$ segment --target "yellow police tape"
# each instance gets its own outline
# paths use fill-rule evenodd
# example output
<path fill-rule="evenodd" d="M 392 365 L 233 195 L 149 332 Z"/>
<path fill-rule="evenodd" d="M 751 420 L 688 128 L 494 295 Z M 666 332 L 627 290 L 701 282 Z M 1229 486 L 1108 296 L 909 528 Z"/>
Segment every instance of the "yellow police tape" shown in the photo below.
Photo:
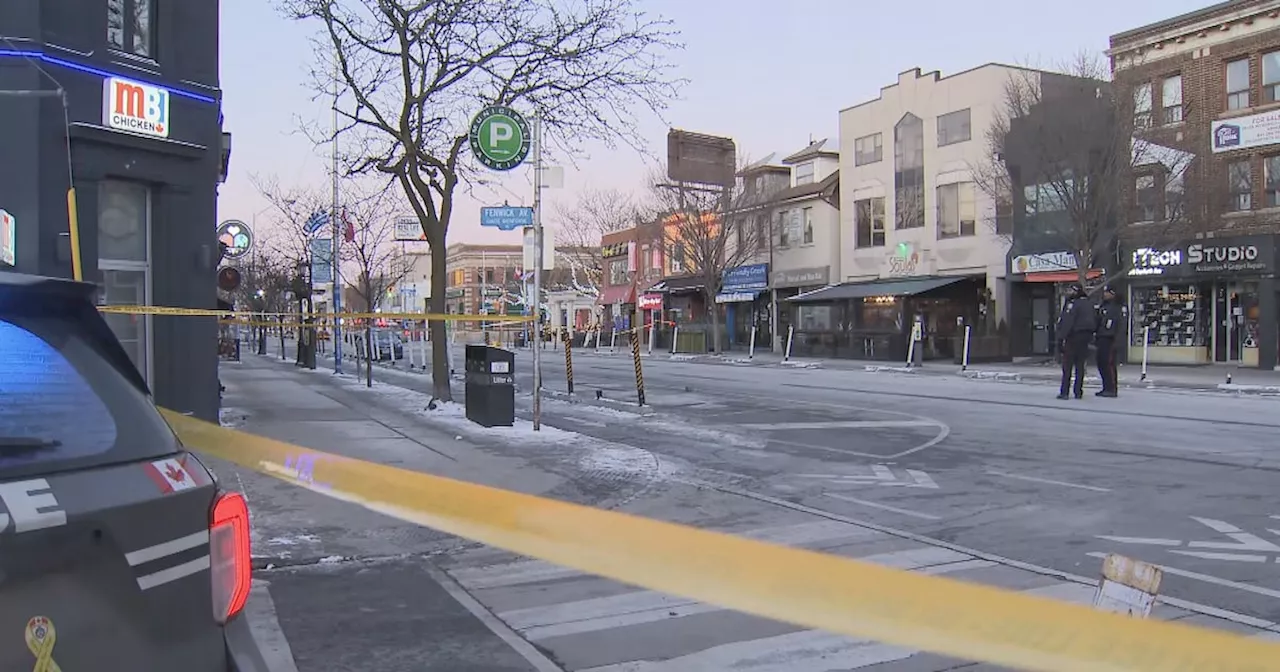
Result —
<path fill-rule="evenodd" d="M 944 578 L 910 573 L 848 559 L 551 500 L 316 451 L 216 426 L 167 410 L 163 413 L 187 447 L 368 509 L 527 556 L 647 588 L 808 627 L 1022 669 L 1052 672 L 1191 672 L 1280 670 L 1280 644 L 1179 624 L 1126 617 L 1081 606 Z"/>
<path fill-rule="evenodd" d="M 290 313 L 243 311 L 223 311 L 212 309 L 199 309 L 153 306 L 131 305 L 106 305 L 97 307 L 101 313 L 119 314 L 173 316 L 195 316 L 224 318 L 231 316 L 250 318 L 265 317 L 285 317 L 299 320 L 332 321 L 334 313 Z M 484 315 L 462 314 L 372 312 L 356 313 L 344 313 L 338 315 L 342 320 L 382 319 L 387 320 L 515 322 L 530 322 L 536 319 L 532 316 L 510 315 Z"/>

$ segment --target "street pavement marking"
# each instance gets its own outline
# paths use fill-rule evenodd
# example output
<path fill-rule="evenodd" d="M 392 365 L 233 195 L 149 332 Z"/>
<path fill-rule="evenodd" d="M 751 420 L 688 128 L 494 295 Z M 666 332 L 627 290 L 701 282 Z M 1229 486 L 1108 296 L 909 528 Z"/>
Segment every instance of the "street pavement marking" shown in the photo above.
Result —
<path fill-rule="evenodd" d="M 1266 553 L 1280 554 L 1280 546 L 1225 521 L 1191 516 L 1193 520 L 1231 539 L 1231 542 L 1211 541 L 1188 541 L 1159 538 L 1126 537 L 1103 535 L 1096 535 L 1096 538 L 1119 543 L 1168 547 L 1183 546 L 1194 548 L 1217 549 L 1213 551 L 1170 550 L 1169 553 L 1210 560 L 1258 563 L 1266 563 L 1272 557 Z M 1280 535 L 1280 531 L 1267 529 L 1270 533 Z M 1280 555 L 1276 555 L 1276 562 L 1280 564 Z"/>
<path fill-rule="evenodd" d="M 1120 543 L 1165 546 L 1182 546 L 1183 540 L 1159 538 L 1147 538 L 1101 535 L 1097 535 L 1096 538 Z"/>
<path fill-rule="evenodd" d="M 916 654 L 914 650 L 876 643 L 870 640 L 858 640 L 818 631 L 808 630 L 777 636 L 721 645 L 686 655 L 662 661 L 633 661 L 591 668 L 580 672 L 708 672 L 715 670 L 750 670 L 754 672 L 834 672 L 902 660 Z"/>
<path fill-rule="evenodd" d="M 988 475 L 998 476 L 1026 481 L 1081 489 L 1099 492 L 1112 492 L 1112 490 L 1107 488 L 1096 486 L 1078 484 L 1030 476 L 1020 475 L 997 471 L 986 471 Z"/>
<path fill-rule="evenodd" d="M 538 560 L 526 560 L 517 562 L 454 570 L 450 574 L 469 590 L 477 590 L 512 586 L 580 576 L 581 572 Z M 802 546 L 837 540 L 862 540 L 884 535 L 877 532 L 838 521 L 820 520 L 800 524 L 764 527 L 740 532 L 728 532 L 738 536 L 764 542 L 792 546 Z"/>
<path fill-rule="evenodd" d="M 1280 590 L 1271 589 L 1260 586 L 1233 581 L 1210 575 L 1159 565 L 1164 573 L 1180 576 L 1221 586 L 1233 588 L 1248 592 L 1275 598 L 1280 598 Z M 1098 558 L 1105 558 L 1107 554 L 1100 552 L 1089 552 L 1088 556 Z"/>
<path fill-rule="evenodd" d="M 244 617 L 249 623 L 251 636 L 256 643 L 270 672 L 298 672 L 291 648 L 279 623 L 274 603 L 269 592 L 269 582 L 261 579 L 253 579 L 249 597 L 245 607 Z"/>
<path fill-rule="evenodd" d="M 838 493 L 824 492 L 825 496 L 860 505 L 884 510 L 909 516 L 930 520 L 940 520 L 941 517 L 933 515 L 909 510 L 887 505 L 855 498 Z"/>
<path fill-rule="evenodd" d="M 876 428 L 917 427 L 939 427 L 943 423 L 927 420 L 875 420 L 871 421 L 832 421 L 810 422 L 756 423 L 739 424 L 734 427 L 750 430 L 768 430 L 775 431 L 798 430 L 833 429 Z"/>
<path fill-rule="evenodd" d="M 870 465 L 870 473 L 852 474 L 796 474 L 796 478 L 826 480 L 838 483 L 863 484 L 871 484 L 889 487 L 908 487 L 938 489 L 937 483 L 924 471 L 909 469 L 904 470 L 907 478 L 901 478 L 885 465 Z"/>
<path fill-rule="evenodd" d="M 499 613 L 498 617 L 531 641 L 606 630 L 725 610 L 721 607 L 702 604 L 690 599 L 671 596 L 654 591 L 634 591 L 621 594 L 536 607 L 521 608 Z M 860 561 L 911 571 L 927 568 L 934 569 L 931 575 L 973 569 L 972 556 L 942 548 L 923 546 L 904 550 L 871 555 L 855 558 Z"/>

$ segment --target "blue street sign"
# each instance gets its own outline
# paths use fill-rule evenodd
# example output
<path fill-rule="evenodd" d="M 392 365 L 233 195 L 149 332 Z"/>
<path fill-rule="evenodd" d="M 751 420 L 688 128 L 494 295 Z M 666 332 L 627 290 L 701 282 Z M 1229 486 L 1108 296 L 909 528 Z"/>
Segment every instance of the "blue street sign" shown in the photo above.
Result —
<path fill-rule="evenodd" d="M 308 235 L 312 235 L 316 233 L 321 229 L 329 225 L 330 221 L 329 213 L 322 211 L 317 211 L 310 216 L 306 221 L 304 225 L 304 229 Z"/>
<path fill-rule="evenodd" d="M 519 228 L 533 226 L 534 214 L 533 208 L 525 207 L 503 206 L 499 207 L 481 207 L 481 226 L 494 227 L 504 231 L 510 231 Z"/>

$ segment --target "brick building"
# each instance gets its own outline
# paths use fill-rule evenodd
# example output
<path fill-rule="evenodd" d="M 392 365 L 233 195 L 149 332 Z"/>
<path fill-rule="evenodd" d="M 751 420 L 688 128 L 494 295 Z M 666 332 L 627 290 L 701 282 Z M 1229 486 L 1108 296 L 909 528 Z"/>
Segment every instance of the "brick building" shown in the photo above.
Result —
<path fill-rule="evenodd" d="M 449 246 L 446 259 L 448 285 L 446 289 L 446 312 L 454 314 L 520 314 L 522 307 L 512 302 L 522 293 L 523 282 L 520 275 L 523 263 L 523 248 L 519 245 L 484 245 L 457 243 Z M 459 323 L 461 329 L 479 328 L 472 323 Z"/>
<path fill-rule="evenodd" d="M 1234 0 L 1114 35 L 1109 52 L 1116 87 L 1132 94 L 1134 124 L 1140 141 L 1176 157 L 1167 161 L 1156 155 L 1135 169 L 1123 260 L 1129 262 L 1130 360 L 1140 357 L 1145 342 L 1151 361 L 1188 364 L 1218 362 L 1271 369 L 1277 362 L 1276 232 L 1280 232 L 1280 0 Z M 1180 151 L 1190 158 L 1182 172 L 1169 170 Z"/>

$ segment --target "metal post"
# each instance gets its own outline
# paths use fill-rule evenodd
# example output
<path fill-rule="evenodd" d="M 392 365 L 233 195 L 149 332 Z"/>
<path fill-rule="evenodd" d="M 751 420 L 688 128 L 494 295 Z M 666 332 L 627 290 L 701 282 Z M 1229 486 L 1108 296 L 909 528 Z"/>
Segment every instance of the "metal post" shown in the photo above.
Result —
<path fill-rule="evenodd" d="M 909 344 L 907 354 L 906 366 L 909 368 L 913 365 L 915 350 L 915 328 L 913 325 L 909 340 Z"/>
<path fill-rule="evenodd" d="M 677 345 L 678 343 L 678 332 L 679 328 L 677 323 L 673 327 L 673 334 L 671 348 L 671 354 L 675 355 L 678 351 Z"/>
<path fill-rule="evenodd" d="M 618 332 L 616 328 L 614 328 L 611 333 L 610 352 L 616 352 L 616 340 Z M 635 334 L 639 334 L 639 330 L 632 330 Z"/>
<path fill-rule="evenodd" d="M 964 330 L 964 336 L 962 362 L 962 371 L 967 370 L 967 366 L 969 359 L 970 345 L 971 329 L 971 325 L 965 325 Z"/>
<path fill-rule="evenodd" d="M 784 361 L 789 361 L 791 356 L 794 331 L 794 325 L 788 325 L 787 339 L 784 354 Z"/>
<path fill-rule="evenodd" d="M 1143 331 L 1144 341 L 1143 340 L 1142 358 L 1141 381 L 1146 381 L 1147 376 L 1149 345 L 1149 336 L 1150 326 L 1146 326 Z"/>
<path fill-rule="evenodd" d="M 652 318 L 651 321 L 648 346 L 647 345 L 648 354 L 652 354 L 653 349 L 656 338 L 656 333 L 659 317 L 659 315 L 655 313 Z M 639 332 L 637 332 L 638 337 Z"/>
<path fill-rule="evenodd" d="M 572 363 L 572 336 L 571 332 L 565 332 L 564 349 L 567 386 L 567 391 L 570 396 L 574 391 L 574 381 Z"/>
<path fill-rule="evenodd" d="M 334 320 L 333 332 L 334 352 L 334 374 L 342 374 L 342 351 L 341 326 L 340 322 L 342 286 L 340 279 L 340 247 L 343 233 L 339 213 L 340 202 L 339 185 L 338 131 L 340 122 L 338 111 L 339 93 L 338 89 L 339 73 L 339 65 L 335 53 L 334 80 L 334 95 L 332 121 L 334 132 L 331 162 L 331 213 L 333 242 L 331 248 L 331 263 Z"/>
<path fill-rule="evenodd" d="M 750 334 L 749 347 L 748 360 L 753 359 L 756 342 L 757 329 L 757 325 L 753 322 Z"/>
<path fill-rule="evenodd" d="M 537 328 L 535 332 L 541 333 L 542 325 L 541 297 L 543 246 L 544 241 L 541 214 L 542 182 L 542 125 L 540 117 L 535 114 L 532 123 L 533 129 L 534 197 L 533 201 L 534 217 L 535 259 L 532 304 Z M 533 373 L 533 397 L 532 424 L 535 431 L 540 431 L 541 393 L 542 374 L 539 348 L 534 348 L 532 353 Z"/>
<path fill-rule="evenodd" d="M 646 402 L 638 335 L 640 331 L 638 326 L 633 329 L 633 336 L 631 340 L 634 370 L 636 385 L 638 405 L 645 406 Z"/>

